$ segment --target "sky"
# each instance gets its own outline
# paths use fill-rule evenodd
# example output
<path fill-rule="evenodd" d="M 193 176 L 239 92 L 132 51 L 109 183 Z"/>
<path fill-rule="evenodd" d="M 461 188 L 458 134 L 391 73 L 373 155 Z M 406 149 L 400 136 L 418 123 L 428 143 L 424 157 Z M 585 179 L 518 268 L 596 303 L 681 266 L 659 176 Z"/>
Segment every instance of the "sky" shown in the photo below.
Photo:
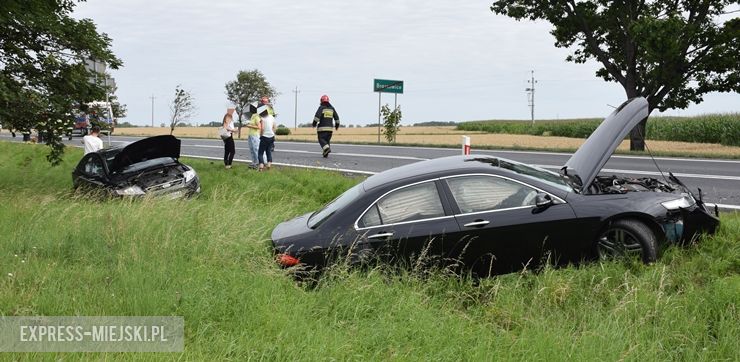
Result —
<path fill-rule="evenodd" d="M 564 61 L 569 50 L 556 47 L 547 22 L 518 22 L 489 11 L 491 0 L 446 1 L 430 0 L 363 1 L 351 0 L 268 0 L 260 1 L 220 0 L 88 0 L 77 5 L 74 17 L 93 19 L 100 31 L 112 37 L 112 50 L 125 63 L 121 69 L 110 71 L 118 87 L 117 96 L 128 108 L 127 122 L 140 125 L 152 124 L 152 96 L 154 124 L 167 123 L 176 86 L 181 85 L 193 95 L 197 109 L 191 123 L 219 122 L 229 104 L 225 95 L 225 83 L 234 79 L 239 71 L 258 69 L 281 94 L 273 100 L 279 123 L 290 126 L 311 121 L 323 94 L 328 94 L 343 123 L 361 125 L 378 122 L 379 94 L 373 92 L 373 78 L 404 80 L 404 92 L 396 99 L 403 112 L 403 125 L 426 121 L 463 121 L 487 119 L 530 119 L 527 89 L 533 70 L 535 79 L 535 119 L 556 119 L 606 116 L 626 98 L 622 86 L 595 78 L 598 63 L 575 64 Z M 693 115 L 707 113 L 740 111 L 740 95 L 736 93 L 707 94 L 703 103 L 681 110 L 668 110 L 665 115 Z M 394 106 L 394 95 L 383 94 L 380 102 Z"/>

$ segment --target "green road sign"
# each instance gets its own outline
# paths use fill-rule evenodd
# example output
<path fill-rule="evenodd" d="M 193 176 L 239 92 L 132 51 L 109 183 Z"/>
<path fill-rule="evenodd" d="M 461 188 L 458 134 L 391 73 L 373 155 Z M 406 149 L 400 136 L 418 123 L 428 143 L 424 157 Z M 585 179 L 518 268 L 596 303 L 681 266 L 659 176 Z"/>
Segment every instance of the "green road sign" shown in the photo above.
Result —
<path fill-rule="evenodd" d="M 403 81 L 399 80 L 374 79 L 374 92 L 394 93 L 399 94 L 403 94 Z"/>

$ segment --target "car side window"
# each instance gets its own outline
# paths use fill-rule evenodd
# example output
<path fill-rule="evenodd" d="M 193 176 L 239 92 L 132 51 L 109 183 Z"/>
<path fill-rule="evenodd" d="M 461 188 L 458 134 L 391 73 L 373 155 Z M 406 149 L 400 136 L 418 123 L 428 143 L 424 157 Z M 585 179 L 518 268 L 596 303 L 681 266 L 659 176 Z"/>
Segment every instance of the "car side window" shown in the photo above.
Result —
<path fill-rule="evenodd" d="M 377 202 L 365 213 L 360 222 L 361 227 L 370 227 L 431 218 L 444 216 L 445 214 L 435 183 L 432 181 L 396 190 L 385 196 Z"/>
<path fill-rule="evenodd" d="M 95 157 L 94 155 L 90 155 L 83 163 L 83 169 L 82 171 L 86 174 L 90 176 L 104 176 L 104 170 L 103 166 L 102 161 L 99 157 Z"/>
<path fill-rule="evenodd" d="M 536 201 L 537 190 L 519 183 L 498 177 L 486 176 L 466 176 L 446 179 L 446 181 L 459 208 L 462 213 L 468 213 L 511 208 L 526 206 L 534 206 Z"/>

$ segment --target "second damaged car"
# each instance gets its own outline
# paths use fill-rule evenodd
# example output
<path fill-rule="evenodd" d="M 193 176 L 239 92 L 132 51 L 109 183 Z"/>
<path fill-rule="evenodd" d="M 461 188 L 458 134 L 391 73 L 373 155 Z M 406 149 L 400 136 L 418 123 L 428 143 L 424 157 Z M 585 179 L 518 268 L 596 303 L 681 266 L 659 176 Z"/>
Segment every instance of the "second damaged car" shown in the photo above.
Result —
<path fill-rule="evenodd" d="M 198 176 L 193 168 L 179 162 L 180 152 L 180 140 L 170 135 L 163 135 L 143 139 L 122 147 L 104 149 L 85 155 L 79 162 L 72 175 L 74 188 L 98 192 L 105 195 L 123 197 L 139 197 L 147 195 L 174 198 L 188 197 L 200 192 L 200 184 Z"/>
<path fill-rule="evenodd" d="M 662 245 L 687 243 L 703 233 L 714 233 L 720 220 L 686 187 L 673 174 L 662 178 L 631 178 L 598 174 L 618 145 L 635 125 L 648 115 L 648 104 L 644 98 L 635 98 L 624 103 L 608 117 L 561 169 L 559 173 L 501 158 L 481 155 L 447 157 L 414 163 L 374 175 L 347 191 L 322 209 L 280 224 L 272 232 L 273 249 L 279 265 L 300 270 L 319 270 L 337 260 L 345 260 L 352 264 L 375 262 L 420 265 L 430 261 L 470 271 L 478 277 L 536 267 L 544 261 L 560 265 L 597 259 L 635 257 L 647 263 L 655 261 Z"/>

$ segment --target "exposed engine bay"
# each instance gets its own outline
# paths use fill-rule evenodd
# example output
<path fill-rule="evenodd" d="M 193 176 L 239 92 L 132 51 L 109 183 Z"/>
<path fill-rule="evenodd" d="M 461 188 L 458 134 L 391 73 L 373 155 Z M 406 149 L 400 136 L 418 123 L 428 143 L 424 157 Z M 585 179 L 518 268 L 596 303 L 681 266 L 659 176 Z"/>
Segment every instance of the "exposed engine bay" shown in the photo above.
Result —
<path fill-rule="evenodd" d="M 155 186 L 155 189 L 162 188 L 162 189 L 182 183 L 184 180 L 182 174 L 189 169 L 182 165 L 175 165 L 177 166 L 165 167 L 152 171 L 143 172 L 131 179 L 131 182 L 138 185 L 147 191 Z"/>
<path fill-rule="evenodd" d="M 623 194 L 629 192 L 643 192 L 647 191 L 672 193 L 683 188 L 679 185 L 671 183 L 653 178 L 633 178 L 613 175 L 611 176 L 597 176 L 589 188 L 590 194 Z"/>

